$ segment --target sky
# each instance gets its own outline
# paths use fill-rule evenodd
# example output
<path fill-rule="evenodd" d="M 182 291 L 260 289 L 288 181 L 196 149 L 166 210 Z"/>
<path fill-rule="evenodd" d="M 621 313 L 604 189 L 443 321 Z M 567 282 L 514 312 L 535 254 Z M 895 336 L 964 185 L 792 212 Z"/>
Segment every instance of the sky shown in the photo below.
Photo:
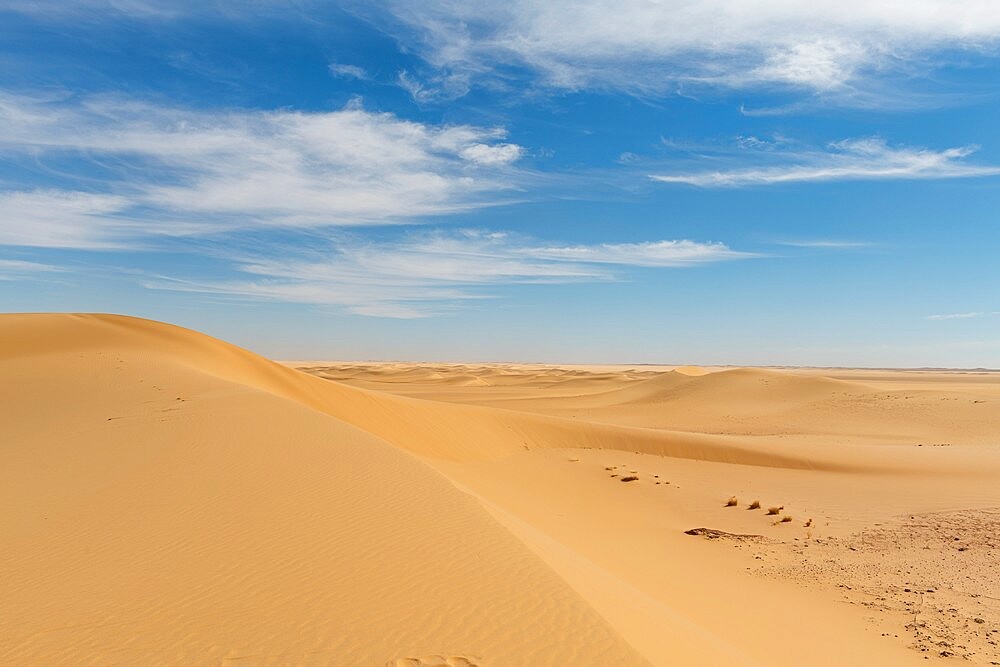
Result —
<path fill-rule="evenodd" d="M 115 312 L 176 323 L 281 359 L 400 360 L 1000 368 L 1000 4 L 993 0 L 776 0 L 376 1 L 0 0 L 0 312 Z"/>

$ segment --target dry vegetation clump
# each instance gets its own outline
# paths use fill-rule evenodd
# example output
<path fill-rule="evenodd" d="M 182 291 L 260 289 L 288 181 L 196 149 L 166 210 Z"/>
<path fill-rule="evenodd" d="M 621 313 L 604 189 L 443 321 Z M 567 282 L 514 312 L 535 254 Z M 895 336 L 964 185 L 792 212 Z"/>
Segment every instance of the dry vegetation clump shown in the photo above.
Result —
<path fill-rule="evenodd" d="M 792 521 L 793 517 L 789 515 L 786 515 L 781 518 L 780 522 L 783 523 L 787 523 Z"/>
<path fill-rule="evenodd" d="M 636 481 L 640 478 L 639 477 L 634 475 L 627 475 L 629 476 L 625 476 L 620 479 L 621 482 L 627 482 Z"/>
<path fill-rule="evenodd" d="M 806 527 L 811 527 L 813 520 L 812 518 L 811 518 L 807 520 L 804 525 Z"/>
<path fill-rule="evenodd" d="M 750 510 L 755 510 L 760 508 L 761 504 L 759 500 L 753 500 L 750 504 L 747 509 Z"/>
<path fill-rule="evenodd" d="M 725 505 L 727 507 L 733 507 L 738 505 L 738 500 L 736 496 L 731 496 L 727 501 Z"/>
<path fill-rule="evenodd" d="M 771 506 L 773 507 L 769 507 L 767 511 L 767 515 L 778 515 L 781 511 L 784 508 L 781 506 Z"/>

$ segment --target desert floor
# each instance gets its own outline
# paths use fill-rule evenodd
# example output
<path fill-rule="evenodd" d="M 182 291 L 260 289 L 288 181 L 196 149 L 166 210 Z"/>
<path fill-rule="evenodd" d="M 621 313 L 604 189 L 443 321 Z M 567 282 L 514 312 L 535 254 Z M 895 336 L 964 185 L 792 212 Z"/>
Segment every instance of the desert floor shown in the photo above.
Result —
<path fill-rule="evenodd" d="M 941 660 L 1000 665 L 1000 372 L 303 362 L 275 363 L 199 333 L 146 320 L 109 315 L 0 315 L 0 664 L 687 665 L 768 665 L 925 664 Z"/>

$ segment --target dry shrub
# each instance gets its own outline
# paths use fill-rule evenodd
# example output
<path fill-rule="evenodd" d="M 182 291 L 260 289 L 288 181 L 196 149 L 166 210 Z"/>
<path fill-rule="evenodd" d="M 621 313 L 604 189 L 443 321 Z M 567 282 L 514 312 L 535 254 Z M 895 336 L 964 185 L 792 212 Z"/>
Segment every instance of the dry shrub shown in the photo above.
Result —
<path fill-rule="evenodd" d="M 725 505 L 727 507 L 731 507 L 736 506 L 738 505 L 738 501 L 736 496 L 731 496 L 727 501 Z"/>
<path fill-rule="evenodd" d="M 636 481 L 640 478 L 639 477 L 634 475 L 631 475 L 623 477 L 619 480 L 622 482 L 627 482 Z"/>
<path fill-rule="evenodd" d="M 783 508 L 779 506 L 771 506 L 773 507 L 769 507 L 767 511 L 767 515 L 778 515 L 781 511 Z"/>
<path fill-rule="evenodd" d="M 748 510 L 755 510 L 760 508 L 761 504 L 759 500 L 755 500 L 751 502 L 752 503 L 748 506 Z"/>

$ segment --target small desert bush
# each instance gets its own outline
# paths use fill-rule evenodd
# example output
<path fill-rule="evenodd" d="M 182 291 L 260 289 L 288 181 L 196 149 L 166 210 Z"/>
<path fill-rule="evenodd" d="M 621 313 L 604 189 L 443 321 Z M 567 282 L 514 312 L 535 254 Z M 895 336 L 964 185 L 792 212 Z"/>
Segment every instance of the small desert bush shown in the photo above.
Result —
<path fill-rule="evenodd" d="M 767 511 L 767 515 L 778 515 L 782 509 L 782 507 L 778 506 L 771 506 L 773 507 L 769 507 Z"/>
<path fill-rule="evenodd" d="M 748 506 L 748 510 L 755 510 L 760 508 L 761 504 L 759 500 L 755 500 L 751 502 L 752 503 Z"/>
<path fill-rule="evenodd" d="M 806 527 L 811 527 L 813 521 L 811 517 L 810 519 L 807 520 L 804 525 Z"/>
<path fill-rule="evenodd" d="M 633 475 L 630 475 L 622 477 L 620 481 L 625 482 L 637 481 L 640 477 Z"/>
<path fill-rule="evenodd" d="M 736 496 L 731 496 L 727 501 L 725 505 L 726 507 L 730 507 L 737 506 L 738 504 L 738 500 Z"/>
<path fill-rule="evenodd" d="M 786 515 L 781 518 L 781 523 L 787 523 L 792 521 L 793 519 L 790 515 Z"/>

